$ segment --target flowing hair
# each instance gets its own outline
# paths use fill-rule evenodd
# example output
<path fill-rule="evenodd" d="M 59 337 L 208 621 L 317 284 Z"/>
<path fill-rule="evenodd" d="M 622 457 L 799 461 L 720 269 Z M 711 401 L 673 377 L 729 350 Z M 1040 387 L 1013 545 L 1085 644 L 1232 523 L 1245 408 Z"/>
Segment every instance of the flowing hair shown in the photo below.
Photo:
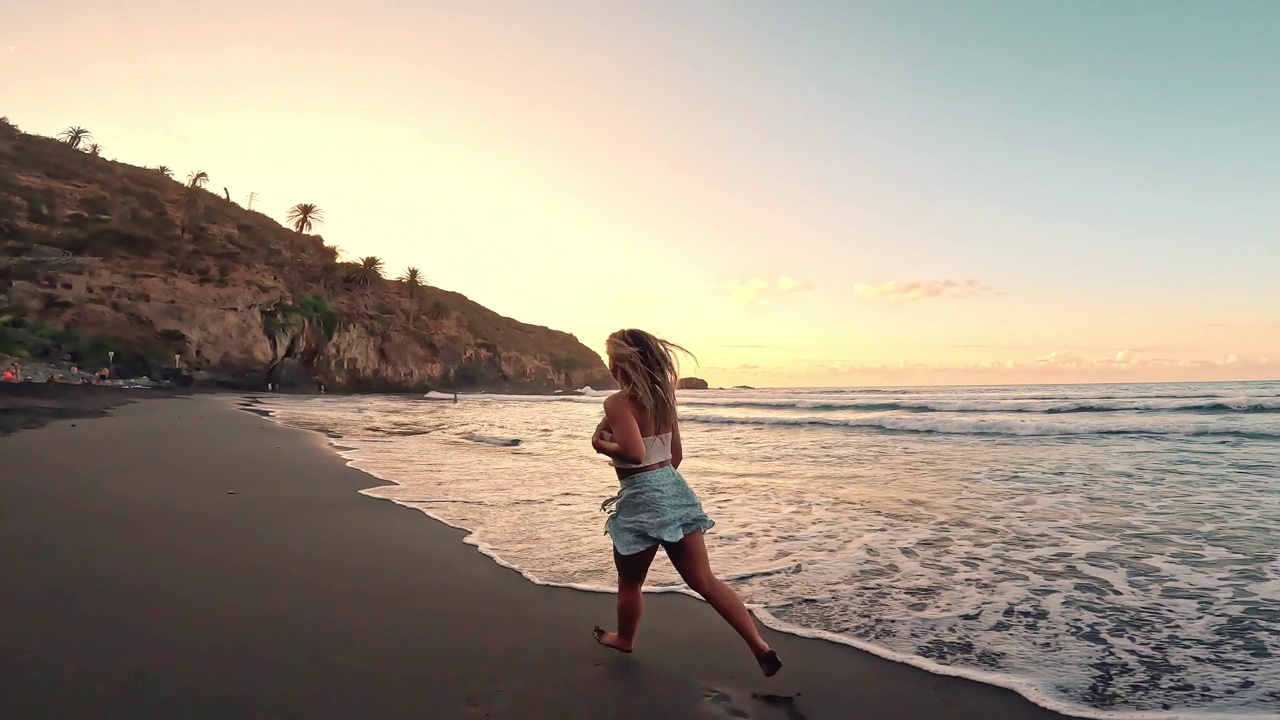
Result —
<path fill-rule="evenodd" d="M 642 407 L 655 425 L 655 432 L 672 429 L 677 422 L 676 389 L 679 378 L 679 367 L 676 351 L 682 352 L 697 360 L 687 349 L 635 328 L 616 331 L 607 339 L 607 354 L 619 373 L 619 380 L 623 393 Z"/>

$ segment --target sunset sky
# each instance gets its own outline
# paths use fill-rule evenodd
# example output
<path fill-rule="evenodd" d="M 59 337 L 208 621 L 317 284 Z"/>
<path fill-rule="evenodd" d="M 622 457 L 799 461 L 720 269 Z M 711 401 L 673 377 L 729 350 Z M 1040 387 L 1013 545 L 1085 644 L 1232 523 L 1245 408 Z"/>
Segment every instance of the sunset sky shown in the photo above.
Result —
<path fill-rule="evenodd" d="M 409 265 L 421 267 L 430 281 L 518 319 L 570 331 L 595 350 L 619 326 L 644 327 L 688 346 L 701 362 L 685 369 L 718 385 L 814 385 L 1276 379 L 1280 370 L 1280 2 L 737 2 L 224 0 L 217 3 L 61 0 L 0 0 L 0 111 L 27 131 L 51 135 L 74 123 L 91 129 L 105 156 L 134 164 L 208 171 L 211 186 L 280 219 L 295 202 L 314 202 L 326 211 L 320 234 L 351 256 L 379 255 L 397 277 Z"/>

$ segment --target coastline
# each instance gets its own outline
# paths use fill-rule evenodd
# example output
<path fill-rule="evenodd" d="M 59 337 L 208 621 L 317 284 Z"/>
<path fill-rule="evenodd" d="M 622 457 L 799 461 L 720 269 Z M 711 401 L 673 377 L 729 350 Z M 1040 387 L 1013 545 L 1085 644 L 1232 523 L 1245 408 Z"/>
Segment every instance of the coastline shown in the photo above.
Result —
<path fill-rule="evenodd" d="M 986 671 L 972 667 L 940 663 L 926 657 L 893 650 L 869 640 L 789 623 L 774 616 L 764 607 L 748 605 L 757 621 L 771 630 L 789 636 L 833 644 L 872 656 L 876 660 L 900 664 L 933 676 L 953 678 L 976 683 L 995 689 L 1011 691 L 1052 717 L 1067 717 L 1094 720 L 1232 720 L 1241 716 L 1234 712 L 1150 710 L 1110 710 L 1072 705 L 1046 693 L 1044 687 L 1025 682 L 1011 674 Z M 369 451 L 346 446 L 342 435 L 333 431 L 331 426 L 289 424 L 288 420 L 276 418 L 270 409 L 259 407 L 259 396 L 245 401 L 245 408 L 285 427 L 303 428 L 327 437 L 329 449 L 345 459 L 348 465 L 380 481 L 378 485 L 360 490 L 361 494 L 399 504 L 444 525 L 464 532 L 463 542 L 474 547 L 491 562 L 518 573 L 527 581 L 535 586 L 601 594 L 613 594 L 613 588 L 584 583 L 546 580 L 503 557 L 500 551 L 485 541 L 471 528 L 428 510 L 416 502 L 402 503 L 392 494 L 380 493 L 381 488 L 403 485 L 392 476 L 378 471 L 379 463 L 365 462 Z M 701 598 L 684 587 L 661 586 L 652 588 L 646 586 L 645 597 L 676 596 L 702 603 Z M 1274 716 L 1266 714 L 1255 716 L 1262 720 Z"/>
<path fill-rule="evenodd" d="M 163 389 L 105 387 L 86 385 L 52 384 L 24 382 L 24 383 L 0 383 L 0 437 L 15 432 L 34 429 L 57 420 L 100 417 L 112 409 L 141 400 L 184 395 L 190 393 Z"/>
<path fill-rule="evenodd" d="M 59 421 L 0 440 L 0 460 L 17 471 L 0 488 L 0 560 L 19 578 L 0 624 L 6 671 L 0 674 L 0 714 L 16 717 L 135 715 L 318 717 L 418 717 L 429 707 L 435 717 L 686 717 L 833 718 L 859 716 L 910 718 L 1063 718 L 994 686 L 929 673 L 834 643 L 765 630 L 787 665 L 777 678 L 764 680 L 738 640 L 705 603 L 677 594 L 650 595 L 638 652 L 628 657 L 593 645 L 590 626 L 613 624 L 611 596 L 533 584 L 463 544 L 467 533 L 421 518 L 423 513 L 362 495 L 383 482 L 346 464 L 321 434 L 284 426 L 238 407 L 239 395 L 196 395 L 130 403 L 88 422 Z"/>

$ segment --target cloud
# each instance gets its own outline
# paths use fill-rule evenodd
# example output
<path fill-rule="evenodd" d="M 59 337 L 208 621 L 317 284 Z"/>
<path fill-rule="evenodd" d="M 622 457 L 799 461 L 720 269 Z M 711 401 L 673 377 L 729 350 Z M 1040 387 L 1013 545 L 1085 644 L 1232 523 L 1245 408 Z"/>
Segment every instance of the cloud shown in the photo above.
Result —
<path fill-rule="evenodd" d="M 783 275 L 774 283 L 758 278 L 753 278 L 745 280 L 733 279 L 721 285 L 721 290 L 726 292 L 731 302 L 738 306 L 743 307 L 754 304 L 765 305 L 769 303 L 771 297 L 794 293 L 811 291 L 816 288 L 813 284 L 801 281 L 789 276 Z"/>
<path fill-rule="evenodd" d="M 1109 357 L 1097 358 L 1091 361 L 1092 364 L 1100 366 L 1108 366 L 1123 367 L 1133 364 L 1135 361 L 1131 350 L 1126 349 L 1116 352 L 1114 356 Z"/>
<path fill-rule="evenodd" d="M 803 282 L 789 276 L 784 275 L 778 278 L 776 287 L 779 293 L 798 292 L 805 292 L 813 290 L 817 288 L 811 283 Z"/>
<path fill-rule="evenodd" d="M 867 363 L 823 357 L 792 358 L 783 363 L 745 363 L 715 370 L 726 375 L 724 385 L 739 382 L 730 378 L 735 375 L 764 383 L 777 383 L 781 387 L 807 386 L 820 387 L 863 385 L 1001 384 L 1083 382 L 1093 383 L 1264 380 L 1275 378 L 1280 371 L 1280 358 L 1275 355 L 1249 355 L 1225 352 L 1219 356 L 1179 357 L 1163 353 L 1149 357 L 1136 348 L 1107 352 L 1103 354 L 1055 352 L 1039 357 L 1029 354 L 1019 357 L 999 356 L 973 361 L 918 362 L 907 359 L 875 363 Z"/>
<path fill-rule="evenodd" d="M 1034 382 L 1042 378 L 1113 382 L 1144 378 L 1161 381 L 1173 381 L 1196 377 L 1228 380 L 1254 376 L 1260 378 L 1273 376 L 1278 366 L 1273 359 L 1263 356 L 1247 357 L 1231 354 L 1215 359 L 1174 359 L 1166 357 L 1147 358 L 1135 357 L 1130 351 L 1122 350 L 1111 355 L 1089 359 L 1067 353 L 1054 353 L 1029 361 L 994 359 L 965 363 L 922 363 L 903 360 L 872 365 L 855 365 L 841 362 L 817 361 L 810 372 L 827 376 L 871 376 L 887 379 L 909 375 L 921 378 L 903 382 L 916 382 L 929 378 L 944 379 L 957 376 L 968 376 L 963 382 L 973 382 L 978 377 L 995 377 L 997 381 Z"/>
<path fill-rule="evenodd" d="M 731 302 L 740 306 L 746 306 L 757 300 L 770 287 L 766 281 L 756 278 L 743 281 L 736 279 L 726 282 L 721 288 L 728 293 Z"/>
<path fill-rule="evenodd" d="M 891 281 L 876 285 L 855 284 L 855 290 L 859 296 L 873 298 L 884 298 L 895 301 L 906 301 L 942 297 L 972 298 L 992 294 L 992 289 L 975 279 L 960 281 L 949 279 L 941 280 L 911 281 Z"/>
<path fill-rule="evenodd" d="M 1067 353 L 1055 351 L 1034 360 L 1035 365 L 1043 365 L 1054 366 L 1064 368 L 1076 368 L 1086 361 L 1081 357 Z"/>
<path fill-rule="evenodd" d="M 1088 359 L 1081 356 L 1058 351 L 1053 352 L 1039 358 L 1034 361 L 1036 365 L 1070 369 L 1089 367 L 1123 367 L 1135 364 L 1131 350 L 1126 349 L 1107 356 Z"/>
<path fill-rule="evenodd" d="M 1273 322 L 1269 320 L 1264 320 L 1260 321 L 1221 321 L 1209 322 L 1203 323 L 1204 327 L 1216 329 L 1230 328 L 1241 329 L 1247 328 L 1252 329 L 1280 329 L 1280 322 Z"/>
<path fill-rule="evenodd" d="M 1034 360 L 1033 366 L 1061 369 L 1099 369 L 1108 368 L 1124 370 L 1137 370 L 1167 367 L 1194 368 L 1221 367 L 1238 367 L 1244 365 L 1257 368 L 1270 366 L 1270 362 L 1265 356 L 1245 359 L 1234 353 L 1215 359 L 1175 359 L 1164 357 L 1149 358 L 1137 356 L 1134 350 L 1125 349 L 1103 357 L 1087 358 L 1063 352 L 1054 352 Z"/>

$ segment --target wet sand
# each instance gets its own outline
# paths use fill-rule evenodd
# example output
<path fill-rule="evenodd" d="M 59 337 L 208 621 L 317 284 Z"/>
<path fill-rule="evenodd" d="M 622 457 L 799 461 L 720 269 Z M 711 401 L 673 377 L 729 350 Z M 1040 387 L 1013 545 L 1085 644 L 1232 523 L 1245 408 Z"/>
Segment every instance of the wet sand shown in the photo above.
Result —
<path fill-rule="evenodd" d="M 765 631 L 786 665 L 779 676 L 766 680 L 738 638 L 705 603 L 680 595 L 649 596 L 636 652 L 629 657 L 597 646 L 589 634 L 594 625 L 613 627 L 613 595 L 535 586 L 462 542 L 464 534 L 412 510 L 357 493 L 382 482 L 346 466 L 318 434 L 287 428 L 236 407 L 231 396 L 195 396 L 145 400 L 114 408 L 107 417 L 62 419 L 0 438 L 0 565 L 6 579 L 0 597 L 0 718 L 778 718 L 1018 719 L 1058 717 L 1005 690 L 924 672 L 836 644 Z M 585 552 L 609 552 L 606 537 Z"/>
<path fill-rule="evenodd" d="M 143 390 L 127 390 L 118 388 L 37 383 L 0 383 L 0 436 L 25 429 L 32 429 L 58 419 L 102 416 L 108 409 L 142 398 L 172 395 L 167 391 Z"/>

